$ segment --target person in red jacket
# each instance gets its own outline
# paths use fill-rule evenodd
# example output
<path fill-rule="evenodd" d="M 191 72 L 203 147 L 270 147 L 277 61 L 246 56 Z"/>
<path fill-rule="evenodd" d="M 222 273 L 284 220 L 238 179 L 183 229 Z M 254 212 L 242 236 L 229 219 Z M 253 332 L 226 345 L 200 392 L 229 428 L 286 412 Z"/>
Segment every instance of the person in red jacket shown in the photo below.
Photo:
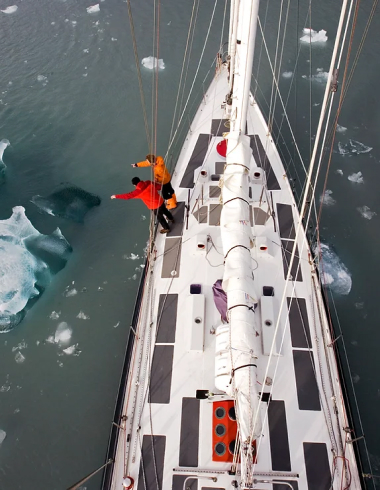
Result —
<path fill-rule="evenodd" d="M 158 192 L 161 188 L 160 184 L 149 181 L 142 181 L 137 177 L 133 177 L 132 184 L 137 188 L 133 191 L 125 194 L 112 195 L 110 199 L 123 199 L 128 200 L 137 198 L 142 200 L 148 209 L 152 210 L 157 218 L 162 227 L 161 234 L 168 233 L 170 230 L 168 223 L 173 223 L 174 219 L 170 211 L 166 208 L 164 200 Z M 166 216 L 168 221 L 163 217 Z"/>

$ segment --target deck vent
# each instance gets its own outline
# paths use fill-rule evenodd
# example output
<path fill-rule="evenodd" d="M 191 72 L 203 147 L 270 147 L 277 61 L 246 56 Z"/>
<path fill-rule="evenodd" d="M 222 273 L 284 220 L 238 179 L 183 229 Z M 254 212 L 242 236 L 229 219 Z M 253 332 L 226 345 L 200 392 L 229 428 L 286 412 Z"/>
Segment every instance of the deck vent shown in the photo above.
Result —
<path fill-rule="evenodd" d="M 208 399 L 209 395 L 209 390 L 196 390 L 196 398 L 201 400 L 206 399 Z"/>
<path fill-rule="evenodd" d="M 201 284 L 191 284 L 190 287 L 190 294 L 201 294 Z"/>
<path fill-rule="evenodd" d="M 226 432 L 226 428 L 225 425 L 221 424 L 218 424 L 215 428 L 216 435 L 220 437 L 224 436 Z"/>
<path fill-rule="evenodd" d="M 259 171 L 255 171 L 253 174 L 254 179 L 260 179 L 261 177 L 261 173 Z"/>
<path fill-rule="evenodd" d="M 226 447 L 224 443 L 217 443 L 215 446 L 215 453 L 219 456 L 223 456 L 226 452 Z"/>
<path fill-rule="evenodd" d="M 226 413 L 225 409 L 223 407 L 219 407 L 215 410 L 215 414 L 216 418 L 220 419 L 224 418 L 224 417 Z"/>
<path fill-rule="evenodd" d="M 205 183 L 206 182 L 209 180 L 208 175 L 208 174 L 207 170 L 204 170 L 204 169 L 199 172 L 199 182 Z"/>
<path fill-rule="evenodd" d="M 263 296 L 274 296 L 274 288 L 270 286 L 264 286 L 263 289 Z"/>

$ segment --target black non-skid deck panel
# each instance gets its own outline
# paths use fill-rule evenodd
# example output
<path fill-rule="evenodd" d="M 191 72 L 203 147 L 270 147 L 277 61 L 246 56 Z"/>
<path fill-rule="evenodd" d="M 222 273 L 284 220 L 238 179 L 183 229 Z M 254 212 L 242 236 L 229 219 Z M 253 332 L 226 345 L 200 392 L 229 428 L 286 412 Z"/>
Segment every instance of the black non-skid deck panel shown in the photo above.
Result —
<path fill-rule="evenodd" d="M 173 475 L 172 488 L 172 490 L 183 490 L 185 480 L 191 475 Z M 185 489 L 194 490 L 198 490 L 198 480 L 195 478 L 191 478 L 191 477 L 187 480 L 186 484 Z"/>
<path fill-rule="evenodd" d="M 212 198 L 218 198 L 220 196 L 221 192 L 221 188 L 218 186 L 211 186 L 210 184 L 209 189 L 209 197 Z"/>
<path fill-rule="evenodd" d="M 178 294 L 160 294 L 158 310 L 157 314 L 158 330 L 157 336 L 156 343 L 174 343 L 175 339 L 177 316 Z"/>
<path fill-rule="evenodd" d="M 283 483 L 279 483 L 281 482 L 277 483 L 273 483 L 273 490 L 289 490 L 289 486 Z M 286 480 L 287 483 L 292 486 L 293 490 L 298 490 L 298 483 L 299 482 L 295 481 Z M 272 481 L 275 482 L 275 480 Z"/>
<path fill-rule="evenodd" d="M 182 234 L 182 230 L 184 221 L 185 211 L 185 203 L 183 202 L 178 202 L 177 206 L 175 209 L 169 210 L 172 214 L 175 221 L 174 223 L 170 224 L 170 232 L 167 233 L 167 236 L 172 237 L 177 236 L 181 236 Z"/>
<path fill-rule="evenodd" d="M 200 224 L 205 223 L 207 223 L 208 213 L 208 206 L 202 206 L 198 209 L 197 207 L 193 213 L 194 216 Z"/>
<path fill-rule="evenodd" d="M 211 130 L 211 134 L 214 136 L 221 136 L 224 134 L 222 133 L 230 132 L 230 128 L 229 121 L 228 119 L 213 119 L 212 121 Z"/>
<path fill-rule="evenodd" d="M 184 397 L 182 401 L 181 430 L 180 437 L 179 460 L 179 466 L 184 467 L 198 467 L 199 435 L 200 399 Z"/>
<path fill-rule="evenodd" d="M 277 203 L 277 214 L 279 225 L 280 234 L 281 238 L 291 239 L 295 239 L 295 233 L 293 215 L 292 210 L 292 206 L 285 204 Z"/>
<path fill-rule="evenodd" d="M 291 298 L 287 297 L 289 320 L 292 344 L 292 347 L 297 348 L 310 348 L 311 346 L 310 330 L 307 312 L 306 302 L 304 298 Z"/>
<path fill-rule="evenodd" d="M 164 278 L 169 278 L 173 277 L 175 278 L 179 277 L 180 270 L 181 248 L 182 241 L 182 237 L 169 237 L 165 239 L 165 245 L 163 261 L 161 277 Z M 173 271 L 177 271 L 175 275 L 172 275 Z"/>
<path fill-rule="evenodd" d="M 222 207 L 220 204 L 210 204 L 209 217 L 209 225 L 215 226 L 219 226 L 220 224 L 220 218 Z"/>
<path fill-rule="evenodd" d="M 272 462 L 272 470 L 277 471 L 291 471 L 291 467 L 289 445 L 287 425 L 285 409 L 285 402 L 281 400 L 272 400 L 269 402 L 268 415 L 268 419 L 270 438 L 270 443 Z"/>
<path fill-rule="evenodd" d="M 161 435 L 143 435 L 142 454 L 140 464 L 138 483 L 137 490 L 162 490 L 165 451 L 166 441 L 166 437 Z"/>
<path fill-rule="evenodd" d="M 172 375 L 174 345 L 155 345 L 151 373 L 149 395 L 149 403 L 155 403 L 166 404 L 170 403 L 170 398 Z"/>
<path fill-rule="evenodd" d="M 275 174 L 269 160 L 267 156 L 264 148 L 258 135 L 250 135 L 250 144 L 252 152 L 256 165 L 264 169 L 266 176 L 267 186 L 269 190 L 279 190 L 280 186 L 278 182 Z"/>
<path fill-rule="evenodd" d="M 215 174 L 219 174 L 220 175 L 224 174 L 224 166 L 226 165 L 226 161 L 222 162 L 216 162 L 215 165 Z"/>
<path fill-rule="evenodd" d="M 202 487 L 201 490 L 226 490 L 225 488 L 219 487 L 215 488 L 217 487 Z"/>
<path fill-rule="evenodd" d="M 330 490 L 332 482 L 331 481 L 331 473 L 328 456 L 327 448 L 325 443 L 314 443 L 304 442 L 303 445 L 307 478 L 308 486 L 308 490 Z"/>
<path fill-rule="evenodd" d="M 196 144 L 191 157 L 186 168 L 185 172 L 180 184 L 180 187 L 185 188 L 194 188 L 194 171 L 202 165 L 207 152 L 211 135 L 207 134 L 199 134 Z"/>
<path fill-rule="evenodd" d="M 321 411 L 321 408 L 318 387 L 315 376 L 313 353 L 310 351 L 293 350 L 293 357 L 295 373 L 297 394 L 299 409 L 302 410 Z"/>
<path fill-rule="evenodd" d="M 282 246 L 282 253 L 284 273 L 284 278 L 286 279 L 288 271 L 288 267 L 290 262 L 291 256 L 295 242 L 286 240 L 281 240 Z M 296 247 L 295 256 L 293 262 L 291 272 L 292 280 L 302 281 L 302 275 L 301 268 L 299 265 L 299 253 L 297 245 Z"/>

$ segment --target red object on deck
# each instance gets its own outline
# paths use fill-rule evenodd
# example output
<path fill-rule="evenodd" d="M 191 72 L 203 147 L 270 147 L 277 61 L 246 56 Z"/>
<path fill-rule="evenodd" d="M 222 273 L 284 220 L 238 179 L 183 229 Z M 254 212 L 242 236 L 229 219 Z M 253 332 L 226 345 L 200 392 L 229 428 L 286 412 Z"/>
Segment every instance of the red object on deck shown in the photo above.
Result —
<path fill-rule="evenodd" d="M 233 462 L 233 456 L 237 430 L 237 426 L 234 408 L 234 403 L 231 399 L 230 401 L 225 401 L 213 402 L 213 421 L 212 428 L 213 432 L 212 439 L 212 445 L 213 449 L 212 460 L 222 462 Z"/>
<path fill-rule="evenodd" d="M 216 147 L 218 154 L 222 156 L 222 157 L 226 157 L 227 149 L 227 141 L 224 139 L 218 143 Z"/>

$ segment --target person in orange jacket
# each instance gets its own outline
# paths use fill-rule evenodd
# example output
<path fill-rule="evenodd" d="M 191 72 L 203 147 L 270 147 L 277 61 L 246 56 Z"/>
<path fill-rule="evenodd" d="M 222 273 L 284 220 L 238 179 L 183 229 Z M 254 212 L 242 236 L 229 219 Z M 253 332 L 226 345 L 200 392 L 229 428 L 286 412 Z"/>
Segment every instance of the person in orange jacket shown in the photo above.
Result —
<path fill-rule="evenodd" d="M 161 190 L 161 185 L 150 181 L 142 181 L 137 177 L 133 177 L 132 184 L 137 188 L 133 191 L 125 194 L 112 195 L 110 199 L 122 199 L 127 200 L 136 198 L 141 199 L 148 208 L 153 211 L 162 227 L 160 233 L 164 234 L 170 231 L 169 223 L 173 223 L 174 219 L 172 215 L 165 205 L 163 198 L 159 195 L 158 191 Z M 165 220 L 164 216 L 167 216 L 168 221 Z"/>
<path fill-rule="evenodd" d="M 173 188 L 171 184 L 171 175 L 165 165 L 164 160 L 161 156 L 147 155 L 145 160 L 131 165 L 134 167 L 146 167 L 150 166 L 153 167 L 154 175 L 155 182 L 156 182 L 162 185 L 162 195 L 165 200 L 167 200 L 167 209 L 172 209 L 176 208 L 177 204 L 176 196 Z"/>

